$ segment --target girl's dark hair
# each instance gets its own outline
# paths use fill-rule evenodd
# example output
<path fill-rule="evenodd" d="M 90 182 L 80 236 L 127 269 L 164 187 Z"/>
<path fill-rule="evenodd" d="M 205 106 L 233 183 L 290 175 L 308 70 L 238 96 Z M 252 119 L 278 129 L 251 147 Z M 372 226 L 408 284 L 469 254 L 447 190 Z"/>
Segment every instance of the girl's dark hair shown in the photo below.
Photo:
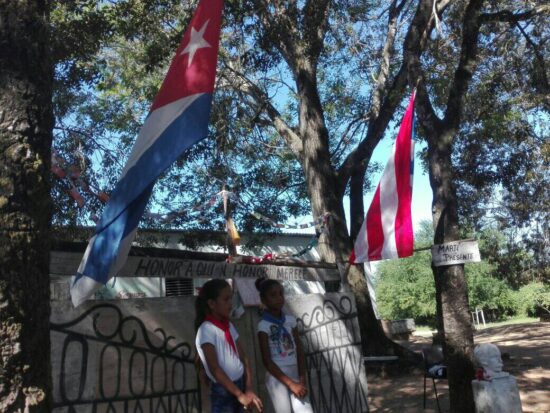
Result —
<path fill-rule="evenodd" d="M 271 279 L 266 278 L 268 277 L 259 277 L 255 282 L 256 289 L 258 290 L 261 298 L 265 298 L 265 296 L 268 290 L 270 290 L 273 286 L 278 285 L 282 287 L 281 283 L 277 280 Z"/>
<path fill-rule="evenodd" d="M 195 306 L 196 314 L 195 323 L 195 327 L 198 331 L 198 329 L 205 319 L 208 312 L 208 300 L 213 300 L 217 299 L 223 289 L 230 286 L 226 280 L 222 279 L 213 279 L 206 282 L 202 287 L 196 299 Z"/>

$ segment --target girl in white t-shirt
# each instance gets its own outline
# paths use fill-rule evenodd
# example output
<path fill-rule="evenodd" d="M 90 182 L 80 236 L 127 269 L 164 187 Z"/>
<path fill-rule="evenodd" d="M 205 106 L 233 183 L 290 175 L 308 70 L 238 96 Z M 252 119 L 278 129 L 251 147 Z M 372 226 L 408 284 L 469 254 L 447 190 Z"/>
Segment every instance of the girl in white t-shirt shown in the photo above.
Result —
<path fill-rule="evenodd" d="M 264 278 L 259 278 L 256 282 L 256 287 L 259 292 L 261 300 L 266 308 L 258 325 L 258 337 L 263 363 L 266 369 L 266 386 L 276 412 L 281 413 L 312 413 L 313 411 L 307 395 L 307 389 L 305 381 L 305 360 L 296 326 L 296 320 L 293 316 L 284 314 L 282 310 L 285 302 L 283 286 L 276 280 Z"/>
<path fill-rule="evenodd" d="M 229 284 L 224 279 L 214 279 L 205 283 L 202 287 L 196 302 L 196 348 L 206 374 L 211 381 L 210 391 L 211 413 L 241 413 L 245 409 L 262 411 L 262 404 L 259 398 L 252 390 L 252 377 L 247 358 L 238 339 L 239 335 L 229 319 L 232 308 L 232 290 Z"/>

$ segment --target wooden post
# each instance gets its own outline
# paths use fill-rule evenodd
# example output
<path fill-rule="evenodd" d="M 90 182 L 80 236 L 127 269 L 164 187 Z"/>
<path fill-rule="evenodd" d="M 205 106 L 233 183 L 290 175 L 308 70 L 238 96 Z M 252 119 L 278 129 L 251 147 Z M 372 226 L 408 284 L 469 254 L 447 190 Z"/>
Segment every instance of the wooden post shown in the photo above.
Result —
<path fill-rule="evenodd" d="M 222 190 L 223 203 L 227 234 L 226 237 L 226 241 L 228 252 L 230 256 L 237 256 L 237 247 L 232 238 L 229 231 L 230 225 L 235 225 L 232 223 L 231 212 L 231 207 L 230 200 L 227 193 L 225 185 L 223 185 Z"/>

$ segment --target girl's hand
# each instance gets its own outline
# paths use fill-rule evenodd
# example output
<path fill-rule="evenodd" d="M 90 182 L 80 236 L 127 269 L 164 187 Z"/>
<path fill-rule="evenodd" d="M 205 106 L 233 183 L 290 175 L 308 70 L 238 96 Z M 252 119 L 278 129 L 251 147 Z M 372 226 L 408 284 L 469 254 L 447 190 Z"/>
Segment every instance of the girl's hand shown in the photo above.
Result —
<path fill-rule="evenodd" d="M 248 411 L 248 409 L 253 410 L 251 409 L 255 408 L 260 412 L 264 411 L 263 410 L 263 405 L 261 401 L 257 395 L 251 391 L 245 391 L 247 392 L 241 394 L 238 398 L 239 403 L 241 403 Z"/>
<path fill-rule="evenodd" d="M 259 397 L 254 393 L 252 391 L 248 391 L 247 394 L 250 394 L 252 397 L 252 403 L 247 407 L 250 409 L 256 408 L 259 413 L 262 413 L 263 411 L 263 404 Z"/>
<path fill-rule="evenodd" d="M 241 404 L 247 409 L 249 405 L 250 405 L 252 400 L 248 393 L 241 393 L 241 395 L 237 398 L 240 404 Z"/>
<path fill-rule="evenodd" d="M 296 397 L 300 399 L 304 398 L 307 394 L 307 389 L 304 384 L 295 382 L 294 381 L 289 385 L 289 389 Z"/>

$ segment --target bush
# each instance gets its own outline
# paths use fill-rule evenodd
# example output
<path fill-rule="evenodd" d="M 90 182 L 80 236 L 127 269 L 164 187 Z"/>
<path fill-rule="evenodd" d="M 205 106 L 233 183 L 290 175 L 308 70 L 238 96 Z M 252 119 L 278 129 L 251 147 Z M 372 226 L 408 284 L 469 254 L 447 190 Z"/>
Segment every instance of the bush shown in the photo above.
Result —
<path fill-rule="evenodd" d="M 536 282 L 525 285 L 513 293 L 518 316 L 527 316 L 536 317 L 546 312 L 550 312 L 550 286 L 546 285 L 541 282 Z"/>
<path fill-rule="evenodd" d="M 417 324 L 427 324 L 435 327 L 436 309 L 435 287 L 431 265 L 431 255 L 427 253 L 417 253 L 412 257 L 398 260 L 384 261 L 378 266 L 376 288 L 377 305 L 382 318 L 394 319 L 414 318 Z M 507 283 L 494 277 L 494 266 L 485 262 L 467 264 L 465 268 L 468 286 L 470 307 L 472 311 L 476 308 L 483 309 L 488 319 L 498 320 L 515 314 L 517 303 L 512 289 Z"/>
<path fill-rule="evenodd" d="M 394 320 L 408 318 L 414 318 L 416 323 L 423 324 L 435 325 L 436 306 L 435 287 L 430 263 L 431 255 L 426 252 L 420 252 L 411 257 L 398 260 L 391 260 L 380 263 L 377 272 L 378 277 L 375 286 L 378 308 L 382 318 Z"/>
<path fill-rule="evenodd" d="M 492 274 L 494 270 L 493 266 L 485 262 L 472 263 L 465 266 L 465 270 L 468 284 L 469 303 L 472 311 L 478 308 L 483 309 L 486 314 L 489 314 L 491 319 L 498 320 L 512 315 L 516 313 L 516 302 L 514 298 L 514 293 L 510 286 L 504 281 L 493 277 Z"/>

